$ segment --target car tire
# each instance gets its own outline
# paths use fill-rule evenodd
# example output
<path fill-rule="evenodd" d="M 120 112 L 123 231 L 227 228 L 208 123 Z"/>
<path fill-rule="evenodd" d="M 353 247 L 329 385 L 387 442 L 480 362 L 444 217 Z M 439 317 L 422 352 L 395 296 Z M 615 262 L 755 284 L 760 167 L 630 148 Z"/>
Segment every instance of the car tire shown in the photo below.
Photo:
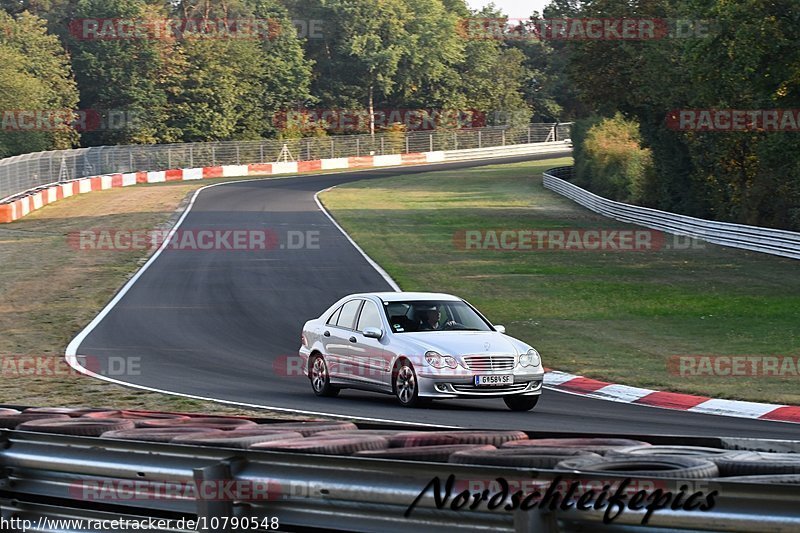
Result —
<path fill-rule="evenodd" d="M 415 370 L 409 361 L 405 360 L 398 364 L 394 373 L 393 380 L 393 390 L 398 401 L 402 406 L 412 408 L 425 406 L 430 403 L 428 400 L 419 397 L 419 389 L 417 376 Z"/>
<path fill-rule="evenodd" d="M 641 457 L 632 456 L 596 457 L 579 457 L 560 461 L 554 468 L 556 470 L 575 471 L 594 474 L 607 472 L 645 477 L 651 476 L 669 478 L 702 479 L 719 477 L 719 469 L 714 463 L 705 458 L 682 456 L 663 456 Z"/>
<path fill-rule="evenodd" d="M 539 399 L 539 395 L 533 396 L 528 396 L 519 395 L 515 396 L 505 396 L 503 399 L 508 408 L 513 411 L 528 411 L 533 409 L 537 404 Z"/>
<path fill-rule="evenodd" d="M 317 396 L 324 397 L 334 397 L 339 394 L 340 389 L 331 385 L 327 363 L 322 355 L 316 353 L 312 358 L 310 366 L 309 373 L 312 389 Z"/>

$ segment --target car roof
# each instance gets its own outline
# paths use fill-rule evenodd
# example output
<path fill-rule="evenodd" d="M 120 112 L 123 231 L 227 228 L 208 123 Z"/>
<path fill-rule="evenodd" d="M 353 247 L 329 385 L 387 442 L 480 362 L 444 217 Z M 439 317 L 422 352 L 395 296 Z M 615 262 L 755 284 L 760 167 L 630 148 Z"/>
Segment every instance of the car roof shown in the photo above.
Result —
<path fill-rule="evenodd" d="M 385 302 L 414 301 L 434 301 L 438 300 L 453 301 L 461 301 L 461 298 L 453 295 L 443 293 L 423 292 L 375 292 L 371 293 L 362 293 L 350 295 L 354 297 L 374 296 Z"/>

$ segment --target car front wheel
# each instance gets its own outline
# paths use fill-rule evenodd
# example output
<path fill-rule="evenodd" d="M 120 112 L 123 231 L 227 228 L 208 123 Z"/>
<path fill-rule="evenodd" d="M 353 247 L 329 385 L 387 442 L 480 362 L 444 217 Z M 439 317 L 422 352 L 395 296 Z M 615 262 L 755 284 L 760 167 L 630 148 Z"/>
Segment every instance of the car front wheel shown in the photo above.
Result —
<path fill-rule="evenodd" d="M 338 388 L 331 385 L 328 369 L 325 359 L 320 355 L 316 355 L 312 357 L 310 374 L 310 378 L 313 391 L 317 396 L 328 397 L 335 397 L 340 391 Z"/>
<path fill-rule="evenodd" d="M 513 411 L 528 411 L 532 409 L 537 405 L 539 398 L 538 394 L 537 396 L 508 396 L 504 397 L 504 401 L 509 409 Z"/>
<path fill-rule="evenodd" d="M 398 365 L 394 378 L 394 389 L 397 400 L 403 407 L 418 407 L 428 404 L 427 400 L 419 397 L 419 386 L 416 374 L 410 362 L 404 361 Z"/>

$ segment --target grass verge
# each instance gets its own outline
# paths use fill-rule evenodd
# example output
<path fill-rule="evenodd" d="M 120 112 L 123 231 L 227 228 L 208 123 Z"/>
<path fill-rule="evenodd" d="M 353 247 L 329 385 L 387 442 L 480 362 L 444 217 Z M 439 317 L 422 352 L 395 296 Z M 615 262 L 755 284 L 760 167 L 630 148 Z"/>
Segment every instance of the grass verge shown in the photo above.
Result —
<path fill-rule="evenodd" d="M 493 322 L 505 324 L 510 335 L 526 340 L 539 349 L 548 367 L 629 385 L 721 397 L 775 403 L 800 404 L 797 368 L 784 367 L 782 376 L 725 376 L 725 359 L 717 359 L 719 367 L 696 366 L 701 375 L 679 375 L 678 355 L 728 356 L 800 356 L 800 269 L 797 261 L 702 243 L 683 248 L 666 236 L 671 249 L 629 252 L 611 251 L 544 250 L 523 252 L 463 248 L 457 236 L 467 230 L 638 229 L 595 214 L 541 186 L 541 171 L 572 162 L 567 158 L 356 182 L 322 193 L 321 200 L 359 245 L 405 289 L 449 292 L 461 295 L 482 309 Z"/>
<path fill-rule="evenodd" d="M 291 418 L 286 413 L 260 410 L 249 410 L 186 398 L 142 391 L 112 384 L 76 373 L 63 360 L 65 346 L 102 308 L 153 251 L 80 251 L 70 244 L 70 233 L 93 228 L 110 228 L 140 230 L 169 228 L 177 221 L 176 209 L 187 201 L 193 191 L 210 183 L 206 182 L 178 182 L 113 189 L 71 197 L 45 207 L 12 224 L 0 225 L 0 330 L 3 334 L 0 338 L 0 403 L 33 406 L 75 406 L 237 414 Z M 32 370 L 22 362 L 36 360 L 40 368 Z M 215 179 L 215 183 L 247 178 Z"/>

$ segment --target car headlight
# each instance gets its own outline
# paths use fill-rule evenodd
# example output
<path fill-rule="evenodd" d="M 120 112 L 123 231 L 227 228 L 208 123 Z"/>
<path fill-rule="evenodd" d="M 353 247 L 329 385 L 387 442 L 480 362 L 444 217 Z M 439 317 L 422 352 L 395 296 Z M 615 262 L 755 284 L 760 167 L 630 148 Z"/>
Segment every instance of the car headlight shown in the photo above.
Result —
<path fill-rule="evenodd" d="M 428 364 L 433 367 L 439 369 L 447 367 L 455 369 L 458 365 L 457 361 L 451 356 L 442 356 L 437 352 L 433 351 L 429 351 L 425 353 L 425 359 Z"/>
<path fill-rule="evenodd" d="M 531 348 L 525 354 L 521 354 L 519 358 L 519 364 L 524 367 L 531 366 L 537 366 L 541 363 L 541 359 L 539 353 L 535 349 Z"/>

